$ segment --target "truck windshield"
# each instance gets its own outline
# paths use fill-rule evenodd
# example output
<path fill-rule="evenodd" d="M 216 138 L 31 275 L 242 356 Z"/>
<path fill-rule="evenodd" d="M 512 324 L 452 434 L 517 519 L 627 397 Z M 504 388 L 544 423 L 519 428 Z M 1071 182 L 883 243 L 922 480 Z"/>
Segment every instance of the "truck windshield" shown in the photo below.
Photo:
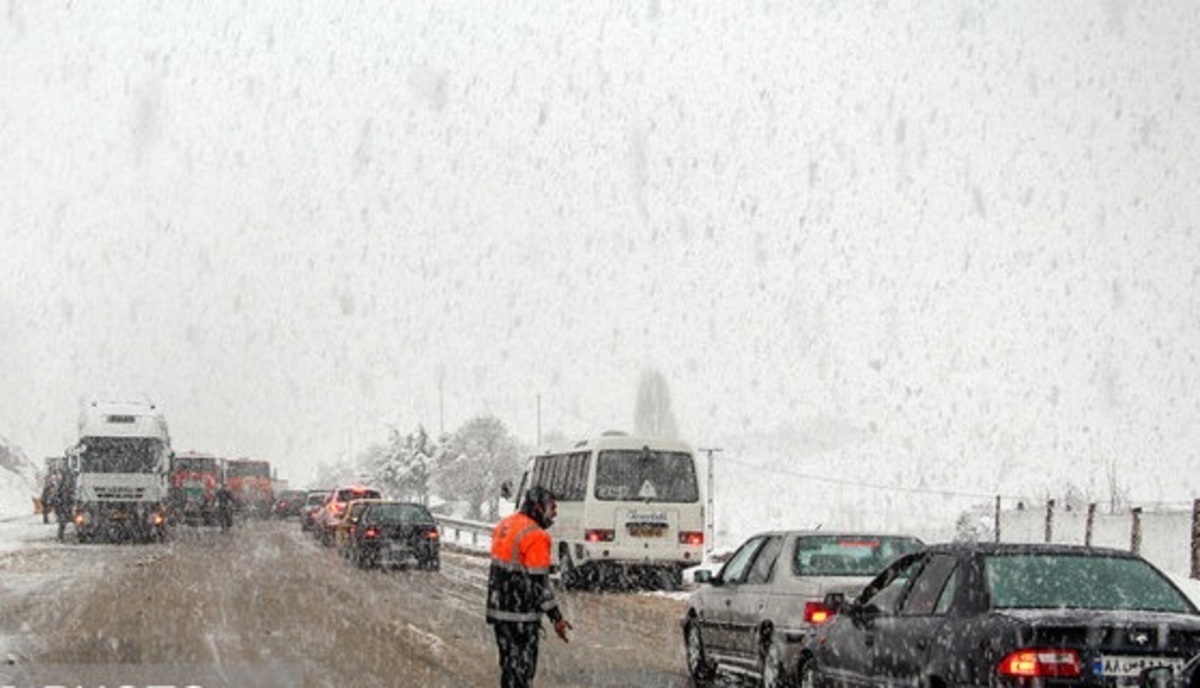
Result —
<path fill-rule="evenodd" d="M 93 437 L 84 439 L 85 450 L 80 458 L 80 467 L 82 472 L 91 473 L 146 473 L 155 471 L 162 452 L 161 441 L 153 438 L 101 438 Z"/>
<path fill-rule="evenodd" d="M 173 463 L 173 470 L 178 471 L 209 473 L 213 473 L 217 472 L 217 463 L 215 459 L 209 458 L 177 457 Z"/>

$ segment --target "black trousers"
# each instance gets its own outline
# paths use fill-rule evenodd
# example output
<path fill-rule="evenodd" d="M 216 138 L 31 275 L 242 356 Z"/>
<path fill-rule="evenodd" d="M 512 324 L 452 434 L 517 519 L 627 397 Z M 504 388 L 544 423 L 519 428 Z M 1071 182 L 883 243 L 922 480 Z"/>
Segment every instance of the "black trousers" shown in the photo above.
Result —
<path fill-rule="evenodd" d="M 541 626 L 540 622 L 496 622 L 493 624 L 499 655 L 499 662 L 501 669 L 501 688 L 528 688 L 532 686 L 537 667 L 538 645 Z"/>

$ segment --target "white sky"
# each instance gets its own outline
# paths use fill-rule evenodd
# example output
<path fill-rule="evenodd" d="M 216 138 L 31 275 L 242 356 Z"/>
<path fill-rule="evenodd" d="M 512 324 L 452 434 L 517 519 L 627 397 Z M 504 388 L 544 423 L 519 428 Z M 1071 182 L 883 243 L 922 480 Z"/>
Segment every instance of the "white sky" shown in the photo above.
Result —
<path fill-rule="evenodd" d="M 771 435 L 800 473 L 820 471 L 805 455 L 902 486 L 1013 492 L 1066 478 L 1100 492 L 1113 465 L 1140 499 L 1190 500 L 1196 489 L 1177 478 L 1200 470 L 1200 81 L 1200 6 L 1190 2 L 838 3 L 365 3 L 11 3 L 0 18 L 0 432 L 36 460 L 71 443 L 79 396 L 112 389 L 146 392 L 166 409 L 177 448 L 272 459 L 297 484 L 312 478 L 316 464 L 385 437 L 388 425 L 453 429 L 476 413 L 493 412 L 530 443 L 540 428 L 574 435 L 631 426 L 637 379 L 646 366 L 667 376 L 682 434 L 695 445 L 742 446 L 724 458 L 753 465 L 772 458 L 745 438 Z"/>

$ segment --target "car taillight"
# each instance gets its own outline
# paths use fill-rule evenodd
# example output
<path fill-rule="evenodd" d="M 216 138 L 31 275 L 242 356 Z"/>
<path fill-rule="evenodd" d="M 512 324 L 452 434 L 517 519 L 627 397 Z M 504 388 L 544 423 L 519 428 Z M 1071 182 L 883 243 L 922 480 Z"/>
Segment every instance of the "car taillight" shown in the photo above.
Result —
<path fill-rule="evenodd" d="M 829 620 L 835 615 L 834 611 L 820 602 L 813 601 L 809 601 L 805 603 L 804 618 L 805 622 L 812 624 L 821 624 Z"/>
<path fill-rule="evenodd" d="M 681 531 L 678 536 L 678 540 L 680 544 L 698 546 L 703 545 L 704 541 L 704 536 L 703 532 L 693 531 Z"/>
<path fill-rule="evenodd" d="M 379 537 L 379 530 L 374 527 L 368 527 L 364 532 L 364 537 L 370 539 L 375 539 Z"/>
<path fill-rule="evenodd" d="M 1049 649 L 1035 648 L 1015 651 L 1006 656 L 997 667 L 997 673 L 1001 676 L 1027 678 L 1050 677 L 1078 677 L 1081 673 L 1081 665 L 1079 655 L 1075 650 L 1065 649 Z"/>
<path fill-rule="evenodd" d="M 439 533 L 437 529 L 432 529 L 427 531 L 422 535 L 427 539 L 432 540 L 436 540 L 440 537 Z"/>
<path fill-rule="evenodd" d="M 612 542 L 615 537 L 615 531 L 611 529 L 590 529 L 585 531 L 585 540 L 589 542 Z"/>

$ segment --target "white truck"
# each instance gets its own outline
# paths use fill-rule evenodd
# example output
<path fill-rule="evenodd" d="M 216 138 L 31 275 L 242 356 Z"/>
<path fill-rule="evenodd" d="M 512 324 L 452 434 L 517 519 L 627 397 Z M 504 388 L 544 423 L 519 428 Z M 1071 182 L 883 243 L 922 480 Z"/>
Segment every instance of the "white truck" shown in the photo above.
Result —
<path fill-rule="evenodd" d="M 79 542 L 98 540 L 130 540 L 151 541 L 165 537 L 171 449 L 168 429 L 164 414 L 150 401 L 110 401 L 91 399 L 83 403 L 79 419 L 78 442 L 68 450 L 68 461 L 75 484 L 75 528 Z"/>

